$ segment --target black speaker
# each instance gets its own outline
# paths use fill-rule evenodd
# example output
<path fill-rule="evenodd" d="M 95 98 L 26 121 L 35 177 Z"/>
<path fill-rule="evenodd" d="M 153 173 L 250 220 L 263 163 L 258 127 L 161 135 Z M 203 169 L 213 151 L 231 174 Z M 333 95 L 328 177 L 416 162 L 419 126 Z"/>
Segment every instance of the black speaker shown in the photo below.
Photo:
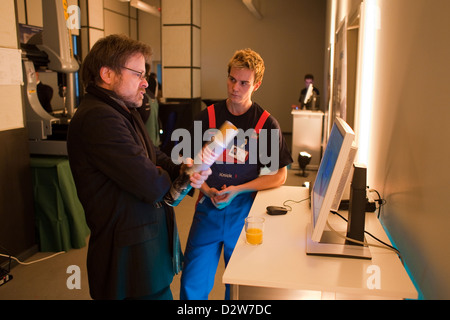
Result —
<path fill-rule="evenodd" d="M 367 170 L 365 166 L 360 164 L 354 164 L 354 170 L 351 185 L 349 207 L 348 218 L 347 233 L 347 237 L 356 240 L 360 241 L 364 241 L 365 216 L 366 202 L 366 188 Z M 360 245 L 358 244 L 347 240 L 345 244 Z"/>

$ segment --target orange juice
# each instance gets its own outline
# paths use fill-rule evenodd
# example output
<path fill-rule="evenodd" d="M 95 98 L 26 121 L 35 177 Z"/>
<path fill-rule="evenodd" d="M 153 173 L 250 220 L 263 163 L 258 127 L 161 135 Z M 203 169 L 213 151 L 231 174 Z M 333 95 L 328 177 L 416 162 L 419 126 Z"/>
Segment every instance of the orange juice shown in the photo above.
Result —
<path fill-rule="evenodd" d="M 254 245 L 258 245 L 262 243 L 263 237 L 263 233 L 261 229 L 257 228 L 248 228 L 246 231 L 246 238 L 248 243 Z"/>

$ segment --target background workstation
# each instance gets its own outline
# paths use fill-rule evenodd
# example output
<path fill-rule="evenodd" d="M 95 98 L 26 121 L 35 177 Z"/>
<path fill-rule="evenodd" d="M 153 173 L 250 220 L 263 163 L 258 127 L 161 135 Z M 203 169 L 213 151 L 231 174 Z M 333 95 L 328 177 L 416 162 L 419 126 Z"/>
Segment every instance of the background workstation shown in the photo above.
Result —
<path fill-rule="evenodd" d="M 313 73 L 321 93 L 322 108 L 330 117 L 340 111 L 341 97 L 345 97 L 347 119 L 358 135 L 358 142 L 365 146 L 359 155 L 368 168 L 368 185 L 379 191 L 385 201 L 381 216 L 384 226 L 399 249 L 422 297 L 426 299 L 448 299 L 450 295 L 450 279 L 447 275 L 450 264 L 449 234 L 447 230 L 450 220 L 445 200 L 449 190 L 450 170 L 447 164 L 450 153 L 446 141 L 450 136 L 450 129 L 447 123 L 450 115 L 449 66 L 450 44 L 446 41 L 450 23 L 446 16 L 450 9 L 448 0 L 395 0 L 313 0 L 252 1 L 263 17 L 256 18 L 240 0 L 199 0 L 186 2 L 195 4 L 198 26 L 194 27 L 201 36 L 193 62 L 200 65 L 189 65 L 197 76 L 189 78 L 191 82 L 190 95 L 200 93 L 202 99 L 220 99 L 226 96 L 225 88 L 226 66 L 228 59 L 237 48 L 250 47 L 262 54 L 267 66 L 264 82 L 254 98 L 279 120 L 283 133 L 292 133 L 291 105 L 297 103 L 305 73 Z M 0 178 L 0 244 L 8 248 L 15 255 L 23 254 L 35 246 L 34 206 L 30 173 L 30 159 L 20 85 L 2 82 L 0 86 Z M 164 62 L 164 36 L 162 19 L 137 10 L 118 0 L 68 1 L 89 12 L 80 29 L 81 46 L 84 51 L 100 37 L 114 33 L 123 33 L 148 43 L 153 47 L 155 64 Z M 37 0 L 5 0 L 0 15 L 0 48 L 5 49 L 18 49 L 17 23 L 42 26 L 42 11 Z M 166 0 L 147 0 L 148 4 L 164 8 Z M 335 59 L 337 52 L 346 52 L 346 61 Z M 337 95 L 337 84 L 345 88 L 346 94 Z M 163 88 L 170 88 L 163 78 Z"/>

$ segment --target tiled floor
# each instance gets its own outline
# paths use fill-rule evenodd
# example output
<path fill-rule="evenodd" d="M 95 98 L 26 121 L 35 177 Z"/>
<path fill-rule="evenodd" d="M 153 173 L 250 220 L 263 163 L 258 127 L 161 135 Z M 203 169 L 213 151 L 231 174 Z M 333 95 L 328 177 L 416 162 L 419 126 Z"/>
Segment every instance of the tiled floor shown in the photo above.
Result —
<path fill-rule="evenodd" d="M 90 299 L 85 262 L 86 258 L 87 247 L 80 249 L 73 249 L 66 253 L 61 254 L 49 259 L 26 266 L 20 265 L 13 267 L 10 273 L 13 277 L 13 279 L 0 287 L 0 300 L 28 300 L 32 299 L 49 300 L 83 300 Z M 183 249 L 186 242 L 194 211 L 193 211 L 196 195 L 193 197 L 186 197 L 176 209 L 177 221 L 182 247 Z M 220 260 L 216 275 L 215 285 L 210 295 L 210 299 L 216 300 L 220 300 L 224 298 L 225 287 L 222 283 L 221 279 L 224 271 L 224 266 L 223 259 Z M 67 281 L 72 274 L 67 268 L 72 265 L 79 266 L 81 271 L 81 289 L 75 289 L 69 290 L 67 286 Z M 288 178 L 285 185 L 294 185 L 301 186 L 304 181 L 313 181 L 316 172 L 312 171 L 309 172 L 309 177 L 306 178 L 298 176 L 299 170 L 288 170 Z M 174 278 L 171 288 L 173 293 L 174 299 L 179 299 L 180 275 Z M 25 261 L 27 262 L 36 260 L 52 254 L 39 252 Z"/>

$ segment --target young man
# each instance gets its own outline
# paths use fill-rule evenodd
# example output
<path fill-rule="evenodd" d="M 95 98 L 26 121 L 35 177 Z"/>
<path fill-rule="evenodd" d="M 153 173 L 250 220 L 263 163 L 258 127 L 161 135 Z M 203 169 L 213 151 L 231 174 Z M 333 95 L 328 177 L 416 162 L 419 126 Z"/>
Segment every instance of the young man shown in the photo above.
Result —
<path fill-rule="evenodd" d="M 172 299 L 170 288 L 174 273 L 178 273 L 181 263 L 177 228 L 172 208 L 162 202 L 173 181 L 186 166 L 176 166 L 171 159 L 154 147 L 147 133 L 141 117 L 136 109 L 141 107 L 145 89 L 148 85 L 145 76 L 145 62 L 150 59 L 151 49 L 147 45 L 124 36 L 112 35 L 99 40 L 92 48 L 82 63 L 82 78 L 87 92 L 70 123 L 67 145 L 70 164 L 80 201 L 84 208 L 88 225 L 91 231 L 87 260 L 88 277 L 91 297 L 95 299 Z M 210 171 L 191 176 L 191 184 L 199 189 Z"/>
<path fill-rule="evenodd" d="M 320 107 L 320 94 L 318 89 L 314 86 L 313 87 L 313 91 L 316 97 L 316 100 L 313 106 L 313 102 L 311 98 L 305 105 L 304 100 L 305 98 L 310 84 L 314 85 L 314 76 L 311 74 L 306 74 L 304 77 L 305 87 L 303 90 L 302 88 L 299 99 L 300 106 L 302 109 L 305 108 L 309 110 L 315 109 L 319 109 Z"/>
<path fill-rule="evenodd" d="M 228 99 L 209 107 L 199 115 L 203 132 L 210 128 L 218 128 L 227 120 L 247 134 L 239 136 L 225 152 L 227 161 L 215 162 L 211 168 L 213 173 L 202 186 L 185 252 L 185 261 L 181 281 L 180 299 L 207 299 L 214 284 L 214 279 L 220 254 L 223 247 L 225 264 L 228 263 L 253 201 L 256 191 L 280 186 L 285 182 L 287 171 L 286 166 L 293 161 L 282 135 L 278 122 L 256 103 L 252 102 L 252 94 L 261 86 L 265 67 L 262 58 L 251 49 L 237 51 L 229 63 L 227 85 Z M 264 159 L 264 155 L 271 155 L 270 167 L 273 171 L 266 175 L 260 174 L 264 164 L 270 164 Z M 256 152 L 251 147 L 255 142 L 258 147 Z M 229 289 L 227 285 L 226 298 L 229 299 Z M 263 135 L 268 138 L 263 140 Z"/>

